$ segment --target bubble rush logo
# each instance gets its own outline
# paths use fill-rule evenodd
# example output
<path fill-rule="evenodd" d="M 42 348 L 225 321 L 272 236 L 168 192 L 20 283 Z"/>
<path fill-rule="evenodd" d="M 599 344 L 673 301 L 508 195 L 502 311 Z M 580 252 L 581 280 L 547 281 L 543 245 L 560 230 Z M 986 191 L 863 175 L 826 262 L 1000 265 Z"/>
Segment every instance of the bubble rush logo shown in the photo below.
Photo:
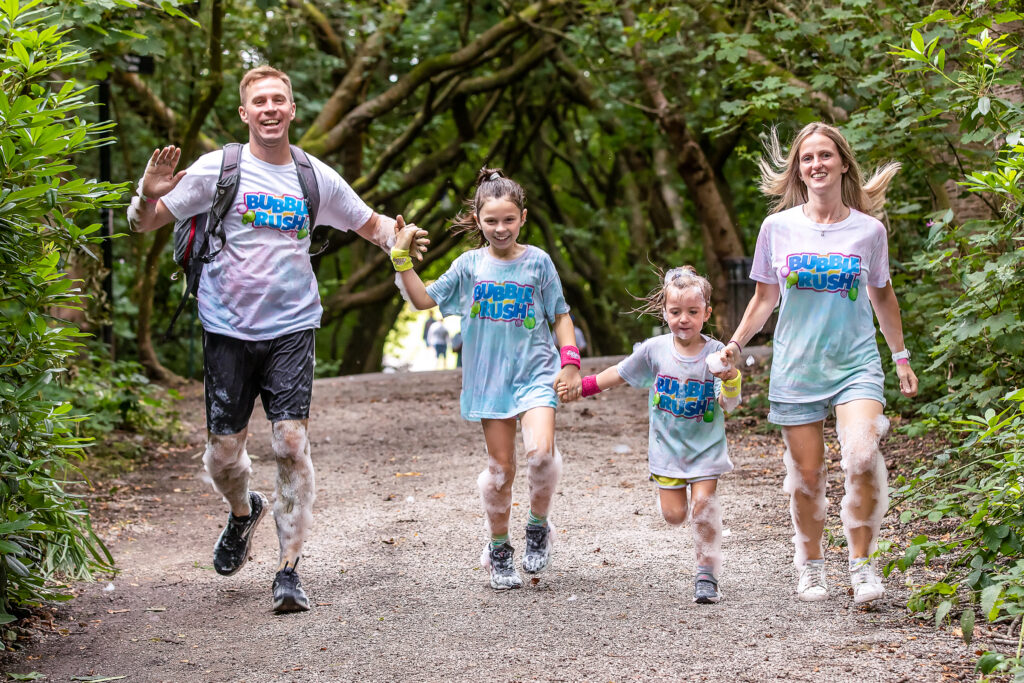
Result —
<path fill-rule="evenodd" d="M 788 255 L 787 264 L 780 269 L 780 274 L 785 280 L 787 289 L 795 286 L 799 289 L 807 289 L 822 292 L 838 292 L 843 298 L 848 296 L 851 301 L 856 301 L 858 296 L 861 261 L 860 257 L 836 253 L 820 254 L 801 253 Z"/>
<path fill-rule="evenodd" d="M 678 378 L 658 374 L 655 385 L 655 393 L 652 399 L 652 404 L 658 409 L 669 413 L 676 417 L 681 417 L 689 419 L 703 419 L 706 423 L 714 420 L 714 410 L 715 396 L 713 380 L 700 380 L 688 379 L 682 384 Z"/>
<path fill-rule="evenodd" d="M 536 322 L 533 299 L 534 287 L 506 281 L 502 283 L 486 281 L 477 283 L 474 287 L 474 301 L 470 313 L 470 317 L 505 322 L 514 322 L 516 326 L 524 326 L 528 329 L 534 329 Z"/>
<path fill-rule="evenodd" d="M 307 226 L 308 214 L 306 203 L 303 198 L 286 195 L 276 196 L 265 193 L 245 193 L 244 202 L 236 207 L 242 217 L 243 224 L 250 224 L 255 228 L 271 228 L 286 232 L 295 232 L 298 239 L 306 237 L 310 232 Z"/>

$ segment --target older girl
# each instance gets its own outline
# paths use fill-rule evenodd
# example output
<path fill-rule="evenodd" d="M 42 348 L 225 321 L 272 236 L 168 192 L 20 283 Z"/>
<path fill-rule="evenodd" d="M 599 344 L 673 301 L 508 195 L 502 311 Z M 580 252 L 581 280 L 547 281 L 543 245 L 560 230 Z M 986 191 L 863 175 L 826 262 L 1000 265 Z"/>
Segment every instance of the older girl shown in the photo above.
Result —
<path fill-rule="evenodd" d="M 483 553 L 482 564 L 490 570 L 490 586 L 497 590 L 522 587 L 522 580 L 515 568 L 509 534 L 512 487 L 516 471 L 515 442 L 517 421 L 521 424 L 528 465 L 530 511 L 526 529 L 526 549 L 522 563 L 524 570 L 534 574 L 548 567 L 552 532 L 547 519 L 563 463 L 554 442 L 556 395 L 553 387 L 556 381 L 567 387 L 567 398 L 577 397 L 580 389 L 579 360 L 573 325 L 553 263 L 542 249 L 517 242 L 527 215 L 524 188 L 495 169 L 481 169 L 470 210 L 456 219 L 456 227 L 475 234 L 484 246 L 461 254 L 441 277 L 427 288 L 412 267 L 408 252 L 420 235 L 413 226 L 400 232 L 391 255 L 408 300 L 419 310 L 439 306 L 443 315 L 461 314 L 464 358 L 461 410 L 464 419 L 482 423 L 489 464 L 480 474 L 478 483 L 491 537 Z"/>

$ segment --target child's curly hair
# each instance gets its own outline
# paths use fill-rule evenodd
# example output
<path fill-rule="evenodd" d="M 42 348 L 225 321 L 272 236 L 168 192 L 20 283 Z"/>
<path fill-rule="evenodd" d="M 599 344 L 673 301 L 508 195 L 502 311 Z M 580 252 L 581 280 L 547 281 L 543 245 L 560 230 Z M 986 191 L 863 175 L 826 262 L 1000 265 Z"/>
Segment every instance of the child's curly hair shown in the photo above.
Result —
<path fill-rule="evenodd" d="M 662 282 L 661 286 L 651 291 L 647 296 L 639 299 L 644 303 L 634 311 L 640 314 L 646 314 L 663 319 L 667 296 L 667 292 L 670 287 L 679 290 L 694 288 L 699 290 L 707 307 L 711 302 L 712 286 L 708 279 L 698 274 L 694 267 L 686 265 L 670 269 L 666 272 L 656 269 Z"/>

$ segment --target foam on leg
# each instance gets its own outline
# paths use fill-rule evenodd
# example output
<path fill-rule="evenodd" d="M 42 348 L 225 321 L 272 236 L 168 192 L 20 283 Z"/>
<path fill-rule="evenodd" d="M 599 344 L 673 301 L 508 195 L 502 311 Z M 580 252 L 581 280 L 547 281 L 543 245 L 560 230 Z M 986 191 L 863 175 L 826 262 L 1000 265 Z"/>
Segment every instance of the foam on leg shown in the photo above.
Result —
<path fill-rule="evenodd" d="M 248 492 L 248 484 L 251 473 L 251 461 L 245 449 L 247 431 L 243 431 L 232 435 L 219 435 L 209 434 L 206 448 L 203 458 L 204 465 L 211 478 L 214 489 L 227 501 L 234 515 L 244 517 L 251 513 Z"/>
<path fill-rule="evenodd" d="M 485 524 L 489 534 L 500 533 L 507 533 L 512 499 L 512 483 L 514 479 L 516 468 L 514 458 L 507 468 L 500 462 L 488 454 L 488 466 L 478 476 L 477 483 L 485 513 Z"/>
<path fill-rule="evenodd" d="M 523 430 L 523 438 L 527 460 L 531 511 L 546 518 L 549 514 L 552 502 L 562 470 L 562 458 L 550 435 L 546 438 L 539 437 L 524 425 Z"/>
<path fill-rule="evenodd" d="M 312 509 L 315 498 L 315 478 L 306 427 L 303 421 L 290 420 L 278 422 L 273 424 L 272 448 L 277 460 L 278 470 L 276 497 L 273 509 L 280 547 L 280 562 L 282 567 L 286 562 L 294 566 L 301 554 L 303 545 L 312 527 L 313 520 Z"/>
<path fill-rule="evenodd" d="M 721 552 L 722 530 L 721 509 L 717 493 L 705 498 L 694 498 L 692 515 L 693 521 L 692 529 L 696 555 L 697 566 L 712 567 L 714 576 L 719 578 L 722 561 Z"/>
<path fill-rule="evenodd" d="M 790 497 L 790 509 L 794 530 L 794 565 L 801 570 L 809 557 L 808 547 L 812 544 L 811 533 L 804 521 L 812 521 L 814 530 L 824 525 L 827 509 L 826 486 L 827 480 L 824 462 L 816 472 L 803 470 L 798 466 L 791 453 L 789 440 L 784 430 L 784 440 L 786 444 L 784 459 L 786 474 L 783 485 L 784 490 Z M 818 557 L 822 554 L 820 534 L 818 540 Z M 803 520 L 806 514 L 810 515 L 811 520 Z"/>
<path fill-rule="evenodd" d="M 844 484 L 845 494 L 841 504 L 841 519 L 843 523 L 851 558 L 867 556 L 875 552 L 881 524 L 888 507 L 887 469 L 878 444 L 888 429 L 890 421 L 883 415 L 879 415 L 873 420 L 864 420 L 840 426 L 838 432 L 841 448 L 841 466 L 846 475 Z M 866 527 L 869 535 L 866 551 L 855 546 L 863 543 L 863 531 Z"/>

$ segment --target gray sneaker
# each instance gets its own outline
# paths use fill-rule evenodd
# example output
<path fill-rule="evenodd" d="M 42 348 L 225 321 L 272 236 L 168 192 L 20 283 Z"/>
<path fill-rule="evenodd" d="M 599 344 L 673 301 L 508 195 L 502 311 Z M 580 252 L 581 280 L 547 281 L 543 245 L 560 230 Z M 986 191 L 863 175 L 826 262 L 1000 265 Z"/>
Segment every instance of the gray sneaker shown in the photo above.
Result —
<path fill-rule="evenodd" d="M 277 572 L 272 586 L 273 594 L 273 610 L 278 613 L 308 611 L 310 608 L 308 599 L 303 589 L 295 567 L 286 565 L 283 569 Z"/>
<path fill-rule="evenodd" d="M 496 590 L 503 590 L 519 588 L 523 586 L 523 582 L 516 570 L 514 563 L 514 549 L 510 544 L 506 543 L 497 548 L 489 546 L 486 553 L 487 557 L 486 565 L 490 570 L 490 586 Z"/>
<path fill-rule="evenodd" d="M 712 573 L 705 571 L 697 572 L 695 579 L 694 602 L 700 604 L 714 604 L 720 602 L 721 598 L 721 594 L 718 589 L 718 582 Z"/>
<path fill-rule="evenodd" d="M 522 563 L 524 571 L 528 573 L 539 573 L 547 567 L 550 559 L 551 540 L 550 533 L 550 527 L 546 522 L 544 526 L 526 525 L 526 549 Z"/>
<path fill-rule="evenodd" d="M 214 548 L 213 565 L 218 574 L 229 576 L 238 572 L 247 563 L 255 529 L 266 513 L 269 507 L 268 501 L 262 493 L 250 491 L 249 498 L 251 509 L 250 515 L 244 518 L 239 518 L 230 513 L 226 524 Z"/>

